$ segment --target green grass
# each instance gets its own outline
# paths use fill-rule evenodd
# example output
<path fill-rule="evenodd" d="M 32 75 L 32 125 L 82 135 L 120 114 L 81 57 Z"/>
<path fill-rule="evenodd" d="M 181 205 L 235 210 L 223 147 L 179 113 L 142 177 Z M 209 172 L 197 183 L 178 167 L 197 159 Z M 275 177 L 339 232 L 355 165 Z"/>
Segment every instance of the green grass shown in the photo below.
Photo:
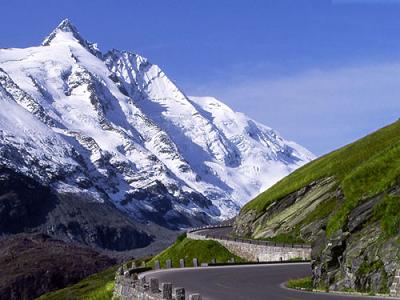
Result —
<path fill-rule="evenodd" d="M 400 142 L 398 142 L 385 148 L 380 152 L 374 155 L 368 160 L 356 168 L 346 176 L 342 182 L 342 186 L 346 199 L 345 203 L 328 223 L 328 234 L 333 232 L 341 227 L 344 223 L 349 212 L 360 204 L 364 198 L 373 196 L 384 191 L 395 184 L 400 174 Z"/>
<path fill-rule="evenodd" d="M 290 280 L 286 283 L 286 286 L 289 288 L 295 289 L 299 289 L 311 291 L 313 290 L 312 278 L 309 276 L 307 277 L 298 279 L 294 279 Z"/>
<path fill-rule="evenodd" d="M 115 273 L 117 269 L 117 265 L 104 271 L 97 273 L 86 278 L 74 285 L 52 292 L 46 294 L 38 298 L 38 300 L 110 300 L 112 297 L 112 295 L 114 284 Z"/>
<path fill-rule="evenodd" d="M 274 242 L 280 244 L 305 244 L 305 241 L 296 235 L 291 233 L 282 233 L 273 237 L 261 238 L 259 240 L 269 241 Z"/>
<path fill-rule="evenodd" d="M 400 197 L 396 196 L 386 195 L 383 199 L 374 209 L 374 220 L 381 220 L 381 226 L 383 231 L 387 237 L 395 236 L 397 234 L 400 227 Z"/>
<path fill-rule="evenodd" d="M 294 262 L 300 262 L 304 261 L 303 257 L 294 257 L 292 258 L 291 258 L 287 261 Z"/>
<path fill-rule="evenodd" d="M 247 204 L 242 209 L 242 213 L 251 210 L 255 210 L 259 216 L 274 202 L 293 192 L 298 190 L 316 180 L 328 177 L 334 177 L 344 193 L 345 197 L 345 202 L 340 207 L 336 208 L 329 220 L 327 228 L 328 236 L 345 224 L 349 212 L 361 203 L 366 198 L 377 194 L 386 190 L 397 182 L 400 174 L 400 121 L 396 122 L 373 133 L 353 143 L 326 155 L 304 166 L 283 179 L 279 182 Z M 396 217 L 391 219 L 395 222 Z"/>
<path fill-rule="evenodd" d="M 332 198 L 330 199 L 322 202 L 311 212 L 299 223 L 297 227 L 301 227 L 310 224 L 315 221 L 326 217 L 333 211 L 335 210 L 338 204 L 338 202 L 336 198 Z"/>
<path fill-rule="evenodd" d="M 175 244 L 174 244 L 162 252 L 151 259 L 147 264 L 149 267 L 153 267 L 156 260 L 160 260 L 161 267 L 165 267 L 166 265 L 165 261 L 171 258 L 173 267 L 179 267 L 179 259 L 184 258 L 187 267 L 193 266 L 193 258 L 198 258 L 199 263 L 210 263 L 214 257 L 218 263 L 226 262 L 234 257 L 236 262 L 242 262 L 244 260 L 230 252 L 218 242 L 210 240 L 193 240 L 189 239 L 184 236 L 179 236 Z"/>

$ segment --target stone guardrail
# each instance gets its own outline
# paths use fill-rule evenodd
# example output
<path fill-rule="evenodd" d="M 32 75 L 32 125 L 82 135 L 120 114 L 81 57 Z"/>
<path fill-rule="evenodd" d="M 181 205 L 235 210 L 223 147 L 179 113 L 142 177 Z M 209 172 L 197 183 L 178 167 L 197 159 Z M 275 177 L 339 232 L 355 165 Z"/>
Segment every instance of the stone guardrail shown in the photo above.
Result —
<path fill-rule="evenodd" d="M 139 279 L 138 273 L 148 270 L 150 268 L 136 268 L 134 267 L 129 269 L 120 266 L 116 274 L 114 291 L 113 292 L 113 299 L 126 300 L 186 300 L 186 293 L 184 287 L 173 287 L 172 283 L 164 282 L 160 284 L 158 278 L 149 278 L 149 281 L 145 276 Z M 202 298 L 200 294 L 191 294 L 187 296 L 189 300 L 201 300 Z"/>
<path fill-rule="evenodd" d="M 311 246 L 302 244 L 283 244 L 267 241 L 254 240 L 238 238 L 209 234 L 202 234 L 197 232 L 206 229 L 213 229 L 227 227 L 232 227 L 227 225 L 222 225 L 218 226 L 205 226 L 191 229 L 187 231 L 187 237 L 196 240 L 213 240 L 218 242 L 234 254 L 249 261 L 256 262 L 276 262 L 281 261 L 302 260 L 306 261 L 311 259 Z"/>

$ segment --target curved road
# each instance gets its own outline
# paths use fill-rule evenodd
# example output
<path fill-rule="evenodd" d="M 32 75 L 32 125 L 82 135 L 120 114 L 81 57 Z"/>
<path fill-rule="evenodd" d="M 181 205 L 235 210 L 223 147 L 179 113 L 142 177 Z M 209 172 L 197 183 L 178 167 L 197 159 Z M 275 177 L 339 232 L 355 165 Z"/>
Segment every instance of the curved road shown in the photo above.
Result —
<path fill-rule="evenodd" d="M 222 227 L 220 228 L 214 228 L 204 229 L 196 231 L 196 233 L 202 235 L 206 235 L 208 234 L 216 236 L 229 237 L 229 236 L 232 231 L 232 227 Z"/>
<path fill-rule="evenodd" d="M 201 293 L 203 300 L 301 300 L 305 299 L 310 300 L 344 300 L 389 299 L 387 298 L 351 296 L 345 296 L 321 293 L 312 293 L 293 290 L 285 288 L 281 284 L 292 278 L 297 278 L 304 277 L 310 274 L 310 267 L 308 263 L 298 263 L 294 264 L 253 265 L 243 266 L 208 267 L 200 268 L 175 269 L 152 271 L 141 274 L 148 278 L 153 277 L 158 278 L 160 282 L 171 282 L 175 287 L 180 286 L 185 287 L 187 295 L 193 293 Z"/>

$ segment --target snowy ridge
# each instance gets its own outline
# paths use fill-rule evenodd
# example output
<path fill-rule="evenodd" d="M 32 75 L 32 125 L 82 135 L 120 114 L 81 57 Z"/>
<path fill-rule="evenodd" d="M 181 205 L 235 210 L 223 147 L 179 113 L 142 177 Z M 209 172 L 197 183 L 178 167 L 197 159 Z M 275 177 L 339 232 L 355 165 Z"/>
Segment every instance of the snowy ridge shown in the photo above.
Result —
<path fill-rule="evenodd" d="M 90 193 L 96 201 L 110 200 L 119 208 L 137 220 L 152 221 L 168 226 L 179 227 L 211 222 L 230 217 L 236 214 L 240 206 L 290 172 L 315 157 L 296 143 L 286 141 L 271 129 L 233 111 L 214 97 L 187 97 L 166 75 L 160 68 L 139 55 L 116 50 L 102 54 L 95 44 L 87 42 L 68 20 L 64 20 L 40 46 L 23 49 L 0 49 L 0 154 L 3 159 L 1 163 L 40 179 L 62 192 Z"/>

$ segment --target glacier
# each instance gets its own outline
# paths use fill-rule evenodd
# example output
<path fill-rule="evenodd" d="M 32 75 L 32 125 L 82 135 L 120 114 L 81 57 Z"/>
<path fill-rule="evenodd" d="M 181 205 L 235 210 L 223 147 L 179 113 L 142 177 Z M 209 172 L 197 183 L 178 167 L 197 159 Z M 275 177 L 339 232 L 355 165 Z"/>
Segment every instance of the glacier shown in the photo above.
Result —
<path fill-rule="evenodd" d="M 85 196 L 86 201 L 113 203 L 119 210 L 138 222 L 151 222 L 171 228 L 178 228 L 216 222 L 233 217 L 242 205 L 295 169 L 315 158 L 313 154 L 298 144 L 284 139 L 274 130 L 253 120 L 245 115 L 234 111 L 222 102 L 212 97 L 188 97 L 159 67 L 140 55 L 115 49 L 102 53 L 95 44 L 83 39 L 75 26 L 67 18 L 38 46 L 21 49 L 14 48 L 0 49 L 0 166 L 6 166 L 49 186 L 59 193 L 76 193 Z"/>

